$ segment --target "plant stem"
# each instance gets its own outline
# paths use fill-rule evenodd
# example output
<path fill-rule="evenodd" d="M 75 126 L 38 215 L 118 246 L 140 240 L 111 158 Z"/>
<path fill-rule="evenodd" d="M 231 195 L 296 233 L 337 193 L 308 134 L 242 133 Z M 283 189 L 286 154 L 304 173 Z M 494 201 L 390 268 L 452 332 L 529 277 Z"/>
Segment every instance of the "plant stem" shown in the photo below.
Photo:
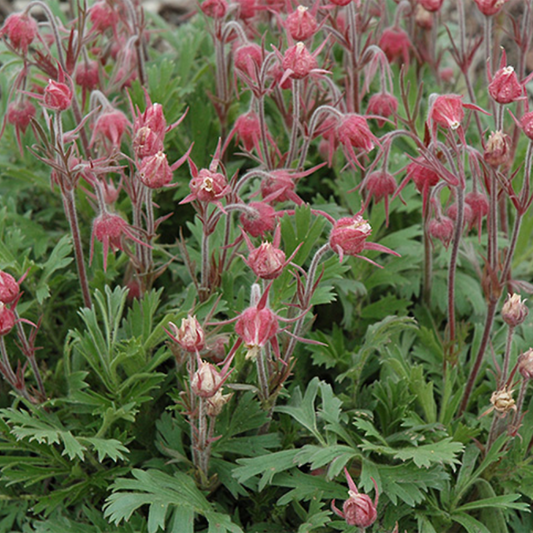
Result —
<path fill-rule="evenodd" d="M 297 154 L 298 136 L 298 131 L 300 127 L 300 103 L 302 88 L 302 84 L 301 80 L 294 79 L 293 82 L 292 92 L 293 97 L 292 120 L 291 134 L 289 148 L 286 164 L 287 167 L 290 167 Z"/>
<path fill-rule="evenodd" d="M 67 188 L 63 188 L 62 193 L 65 212 L 70 226 L 73 242 L 78 275 L 85 307 L 91 308 L 92 304 L 89 287 L 85 264 L 80 232 L 79 227 L 76 208 L 74 190 Z"/>
<path fill-rule="evenodd" d="M 515 327 L 509 326 L 508 331 L 506 343 L 506 347 L 504 357 L 502 370 L 500 379 L 498 387 L 499 390 L 503 389 L 507 380 L 509 367 L 511 349 L 512 345 L 512 339 L 514 332 Z"/>

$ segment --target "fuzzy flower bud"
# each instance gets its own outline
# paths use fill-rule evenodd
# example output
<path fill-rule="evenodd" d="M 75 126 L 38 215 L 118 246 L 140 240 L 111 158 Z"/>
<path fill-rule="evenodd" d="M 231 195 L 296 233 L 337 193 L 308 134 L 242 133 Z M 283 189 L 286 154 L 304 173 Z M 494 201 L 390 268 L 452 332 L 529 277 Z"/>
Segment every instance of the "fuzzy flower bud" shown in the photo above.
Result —
<path fill-rule="evenodd" d="M 507 325 L 513 328 L 523 323 L 527 317 L 529 311 L 524 301 L 521 300 L 521 295 L 514 293 L 516 294 L 509 294 L 502 308 L 502 318 Z"/>
<path fill-rule="evenodd" d="M 472 208 L 466 201 L 463 205 L 463 226 L 468 226 L 470 227 L 474 219 L 474 214 Z M 449 217 L 455 222 L 457 219 L 457 212 L 458 208 L 457 203 L 452 203 L 448 208 L 446 212 Z"/>
<path fill-rule="evenodd" d="M 317 68 L 318 66 L 316 58 L 310 53 L 303 42 L 298 42 L 297 44 L 287 49 L 283 57 L 282 64 L 283 70 L 291 70 L 290 78 L 297 79 L 302 79 L 308 76 L 312 70 Z"/>
<path fill-rule="evenodd" d="M 305 41 L 314 35 L 317 30 L 317 21 L 314 15 L 309 12 L 308 8 L 300 5 L 297 9 L 288 16 L 285 23 L 286 28 L 294 41 Z"/>
<path fill-rule="evenodd" d="M 447 129 L 456 130 L 460 126 L 464 116 L 464 110 L 461 95 L 438 95 L 435 99 L 429 113 L 429 117 L 434 123 L 438 124 Z"/>
<path fill-rule="evenodd" d="M 139 172 L 139 178 L 144 185 L 152 189 L 157 189 L 167 186 L 172 180 L 172 171 L 168 163 L 166 154 L 160 151 L 154 155 L 144 158 L 141 162 Z"/>
<path fill-rule="evenodd" d="M 238 117 L 234 126 L 237 138 L 243 143 L 245 150 L 250 151 L 256 146 L 260 137 L 261 130 L 260 129 L 260 122 L 257 114 L 251 111 Z"/>
<path fill-rule="evenodd" d="M 474 0 L 478 8 L 484 15 L 488 16 L 492 16 L 497 14 L 500 10 L 509 0 Z"/>
<path fill-rule="evenodd" d="M 426 10 L 431 12 L 435 12 L 439 10 L 442 6 L 444 0 L 419 0 L 419 4 Z"/>
<path fill-rule="evenodd" d="M 397 184 L 393 175 L 387 172 L 378 170 L 371 173 L 366 179 L 365 187 L 369 194 L 373 197 L 376 202 L 378 202 L 382 199 L 394 194 L 397 188 Z"/>
<path fill-rule="evenodd" d="M 156 154 L 163 151 L 164 146 L 161 137 L 156 134 L 150 127 L 143 126 L 136 131 L 133 140 L 133 148 L 138 158 L 142 159 Z"/>
<path fill-rule="evenodd" d="M 121 238 L 128 225 L 126 221 L 121 216 L 105 212 L 104 212 L 93 221 L 93 236 L 100 242 L 105 243 L 107 242 L 113 250 L 118 249 L 122 249 Z"/>
<path fill-rule="evenodd" d="M 392 28 L 387 28 L 383 31 L 379 42 L 379 46 L 385 54 L 391 63 L 398 59 L 402 59 L 404 64 L 409 64 L 409 52 L 411 47 L 411 43 L 409 37 L 405 31 L 397 27 L 390 27 Z"/>
<path fill-rule="evenodd" d="M 162 105 L 158 103 L 153 103 L 147 107 L 145 111 L 142 116 L 142 125 L 148 128 L 153 131 L 156 135 L 162 139 L 164 138 L 167 128 L 167 124 L 165 119 Z"/>
<path fill-rule="evenodd" d="M 240 336 L 247 348 L 259 348 L 264 346 L 279 332 L 279 325 L 278 318 L 274 312 L 267 307 L 260 308 L 257 306 L 251 306 L 242 312 L 235 325 L 235 331 Z"/>
<path fill-rule="evenodd" d="M 95 3 L 88 11 L 89 18 L 93 25 L 92 30 L 101 33 L 105 32 L 107 29 L 112 28 L 118 23 L 118 13 L 104 0 Z"/>
<path fill-rule="evenodd" d="M 275 224 L 276 210 L 271 206 L 263 202 L 252 202 L 248 205 L 255 210 L 255 214 L 249 213 L 243 213 L 240 217 L 240 221 L 244 230 L 250 235 L 254 237 L 258 237 L 269 231 L 273 231 Z"/>
<path fill-rule="evenodd" d="M 7 307 L 5 305 L 3 302 L 0 302 L 0 336 L 3 336 L 9 333 L 15 325 L 16 321 L 15 315 L 13 311 Z"/>
<path fill-rule="evenodd" d="M 20 291 L 19 285 L 13 276 L 3 271 L 0 271 L 0 302 L 4 304 L 9 304 L 13 302 L 18 296 Z"/>
<path fill-rule="evenodd" d="M 392 116 L 397 112 L 398 106 L 398 101 L 391 93 L 381 92 L 371 96 L 368 103 L 367 114 L 381 116 L 385 118 Z M 385 124 L 385 121 L 377 119 L 378 126 L 381 127 Z"/>
<path fill-rule="evenodd" d="M 487 198 L 484 193 L 478 192 L 473 191 L 468 193 L 465 197 L 465 204 L 469 205 L 472 211 L 472 224 L 475 225 L 476 223 L 481 224 L 481 220 L 488 214 L 489 208 L 489 203 Z"/>
<path fill-rule="evenodd" d="M 72 99 L 72 91 L 65 83 L 57 82 L 53 80 L 49 80 L 48 86 L 44 89 L 43 102 L 44 107 L 56 111 L 64 111 L 70 107 Z"/>
<path fill-rule="evenodd" d="M 433 219 L 429 222 L 428 229 L 428 233 L 432 238 L 440 240 L 447 249 L 453 237 L 454 229 L 455 225 L 452 219 L 446 216 L 440 216 L 442 217 Z"/>
<path fill-rule="evenodd" d="M 109 140 L 114 147 L 120 147 L 121 140 L 124 133 L 129 124 L 129 122 L 125 114 L 118 110 L 112 110 L 101 114 L 96 121 L 93 132 L 90 144 L 92 146 L 97 138 L 103 138 Z"/>
<path fill-rule="evenodd" d="M 223 395 L 219 389 L 212 397 L 207 400 L 206 412 L 209 417 L 215 417 L 220 415 L 225 404 L 229 402 L 233 394 Z"/>
<path fill-rule="evenodd" d="M 100 75 L 99 74 L 99 67 L 97 61 L 81 61 L 78 65 L 75 71 L 74 77 L 76 84 L 86 90 L 91 91 L 95 89 L 99 86 Z"/>
<path fill-rule="evenodd" d="M 207 16 L 211 18 L 218 19 L 222 19 L 226 15 L 228 7 L 226 0 L 205 0 L 200 6 L 203 13 Z"/>
<path fill-rule="evenodd" d="M 6 119 L 8 123 L 13 125 L 18 130 L 25 132 L 32 119 L 36 114 L 36 108 L 30 101 L 26 100 L 11 102 L 8 107 Z"/>
<path fill-rule="evenodd" d="M 522 375 L 524 379 L 528 380 L 533 379 L 533 348 L 531 348 L 520 355 L 518 359 L 518 372 Z"/>
<path fill-rule="evenodd" d="M 483 156 L 485 161 L 490 165 L 495 168 L 505 163 L 509 160 L 511 148 L 511 140 L 509 136 L 501 131 L 497 131 L 491 133 L 487 141 Z"/>
<path fill-rule="evenodd" d="M 360 254 L 364 249 L 367 238 L 370 237 L 372 230 L 369 223 L 358 214 L 353 217 L 345 217 L 337 220 L 331 232 L 329 240 L 331 248 L 339 253 L 339 249 L 345 255 L 350 255 L 354 256 Z"/>
<path fill-rule="evenodd" d="M 524 133 L 529 139 L 533 141 L 533 112 L 527 112 L 521 117 L 520 121 L 520 125 Z"/>
<path fill-rule="evenodd" d="M 7 18 L 0 32 L 1 36 L 6 35 L 14 49 L 19 50 L 26 53 L 30 44 L 33 42 L 38 33 L 38 29 L 37 22 L 32 17 L 25 13 L 14 13 Z"/>
<path fill-rule="evenodd" d="M 366 119 L 363 116 L 351 113 L 344 116 L 337 127 L 336 134 L 338 141 L 345 146 L 361 149 L 366 152 L 373 150 L 376 139 L 369 129 Z"/>
<path fill-rule="evenodd" d="M 264 242 L 257 248 L 251 251 L 248 257 L 247 263 L 248 265 L 256 275 L 262 279 L 271 280 L 277 278 L 282 272 L 285 266 L 286 257 L 284 252 L 269 242 Z"/>
<path fill-rule="evenodd" d="M 203 398 L 211 398 L 215 395 L 222 385 L 224 380 L 216 368 L 211 364 L 203 361 L 199 366 L 198 370 L 195 372 L 191 380 L 191 389 L 196 396 Z"/>
<path fill-rule="evenodd" d="M 488 90 L 491 97 L 500 104 L 508 104 L 517 100 L 522 96 L 522 87 L 519 82 L 513 67 L 511 66 L 507 66 L 498 70 L 495 74 L 493 79 L 488 86 Z"/>
<path fill-rule="evenodd" d="M 178 343 L 181 348 L 188 352 L 194 353 L 203 349 L 205 345 L 205 334 L 203 329 L 198 321 L 195 317 L 188 315 L 188 317 L 182 319 L 180 329 L 174 323 L 170 322 L 168 323 L 173 335 L 172 337 L 174 341 Z"/>
<path fill-rule="evenodd" d="M 375 481 L 373 480 L 376 491 L 376 496 L 373 503 L 368 495 L 360 493 L 357 488 L 347 469 L 345 467 L 345 473 L 350 490 L 348 491 L 349 499 L 344 502 L 342 512 L 336 508 L 333 500 L 332 505 L 332 509 L 337 515 L 346 520 L 346 523 L 351 526 L 356 526 L 362 530 L 372 525 L 377 520 L 378 490 Z"/>

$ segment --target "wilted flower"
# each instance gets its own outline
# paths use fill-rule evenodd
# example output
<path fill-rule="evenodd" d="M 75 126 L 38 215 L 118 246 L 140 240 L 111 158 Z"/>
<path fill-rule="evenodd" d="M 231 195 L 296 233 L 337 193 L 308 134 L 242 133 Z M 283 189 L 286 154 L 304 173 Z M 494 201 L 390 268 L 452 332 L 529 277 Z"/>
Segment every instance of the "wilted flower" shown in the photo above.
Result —
<path fill-rule="evenodd" d="M 515 401 L 512 396 L 513 391 L 506 388 L 493 392 L 490 400 L 492 404 L 492 408 L 488 411 L 496 410 L 499 415 L 503 417 L 505 416 L 512 410 L 516 411 Z"/>
<path fill-rule="evenodd" d="M 519 373 L 523 376 L 523 378 L 528 380 L 533 379 L 533 348 L 530 348 L 525 352 L 520 355 L 518 359 L 518 369 Z"/>
<path fill-rule="evenodd" d="M 418 26 L 424 29 L 429 30 L 433 27 L 434 17 L 432 13 L 426 9 L 420 4 L 418 4 L 415 9 L 415 21 Z"/>
<path fill-rule="evenodd" d="M 221 413 L 223 408 L 225 404 L 229 402 L 233 394 L 223 395 L 219 389 L 212 397 L 207 399 L 206 412 L 208 416 L 212 417 L 216 417 Z"/>
<path fill-rule="evenodd" d="M 523 323 L 527 317 L 529 312 L 528 308 L 522 300 L 520 295 L 515 293 L 516 294 L 509 294 L 502 308 L 502 318 L 507 325 L 513 328 Z"/>
<path fill-rule="evenodd" d="M 495 168 L 506 163 L 509 159 L 511 152 L 511 140 L 509 136 L 501 131 L 497 131 L 491 133 L 485 147 L 483 156 L 485 161 L 493 167 Z"/>
<path fill-rule="evenodd" d="M 373 503 L 368 495 L 359 492 L 354 482 L 347 469 L 345 467 L 344 471 L 349 487 L 348 494 L 350 498 L 344 502 L 342 512 L 335 507 L 335 499 L 332 503 L 332 509 L 337 515 L 346 520 L 346 524 L 356 526 L 363 529 L 371 526 L 377 520 L 377 508 L 379 497 L 378 489 L 375 480 L 371 478 L 374 484 L 376 493 L 375 498 Z"/>

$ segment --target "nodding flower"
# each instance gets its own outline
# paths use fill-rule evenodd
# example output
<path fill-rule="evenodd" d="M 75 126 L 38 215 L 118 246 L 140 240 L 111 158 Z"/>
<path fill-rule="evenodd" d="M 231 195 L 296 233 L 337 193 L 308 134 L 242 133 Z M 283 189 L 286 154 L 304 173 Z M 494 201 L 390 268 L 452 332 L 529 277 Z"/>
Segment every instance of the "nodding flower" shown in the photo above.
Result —
<path fill-rule="evenodd" d="M 348 483 L 349 489 L 348 493 L 349 497 L 343 504 L 343 512 L 335 507 L 335 499 L 331 505 L 332 509 L 337 515 L 346 520 L 347 525 L 354 525 L 360 528 L 364 529 L 371 526 L 377 520 L 377 508 L 379 497 L 379 492 L 375 480 L 371 478 L 375 488 L 375 497 L 373 502 L 368 495 L 359 492 L 354 482 L 347 469 L 345 467 L 344 471 Z"/>
<path fill-rule="evenodd" d="M 38 35 L 38 26 L 36 20 L 28 14 L 24 12 L 25 13 L 16 13 L 12 14 L 6 19 L 2 28 L 0 31 L 0 36 L 7 36 L 11 45 L 15 50 L 19 50 L 26 54 L 30 45 Z"/>

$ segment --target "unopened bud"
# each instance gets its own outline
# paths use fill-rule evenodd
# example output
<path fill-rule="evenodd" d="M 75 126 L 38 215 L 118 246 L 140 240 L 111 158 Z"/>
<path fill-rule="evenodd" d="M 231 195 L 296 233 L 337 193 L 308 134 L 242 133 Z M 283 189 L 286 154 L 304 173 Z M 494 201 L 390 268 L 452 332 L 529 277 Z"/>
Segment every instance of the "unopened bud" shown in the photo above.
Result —
<path fill-rule="evenodd" d="M 312 70 L 317 68 L 318 64 L 316 59 L 308 50 L 303 42 L 298 42 L 297 44 L 289 48 L 285 53 L 282 62 L 282 66 L 285 71 L 289 70 L 291 71 L 290 78 L 297 79 L 302 79 L 308 76 Z"/>
<path fill-rule="evenodd" d="M 6 272 L 0 271 L 0 301 L 4 304 L 10 304 L 18 297 L 20 290 L 19 286 L 15 278 Z"/>
<path fill-rule="evenodd" d="M 257 248 L 251 251 L 248 257 L 247 263 L 248 265 L 256 275 L 262 279 L 269 280 L 277 278 L 282 272 L 285 265 L 286 256 L 284 252 L 269 242 L 264 242 Z"/>
<path fill-rule="evenodd" d="M 520 355 L 518 361 L 518 371 L 524 378 L 528 380 L 533 379 L 533 348 L 531 348 Z"/>
<path fill-rule="evenodd" d="M 195 372 L 191 381 L 191 388 L 194 394 L 202 398 L 212 398 L 220 388 L 223 382 L 223 379 L 220 374 L 212 364 L 203 361 L 196 372 Z"/>
<path fill-rule="evenodd" d="M 5 305 L 3 302 L 0 302 L 0 336 L 3 336 L 9 333 L 15 325 L 16 321 L 15 315 L 13 311 L 7 307 Z"/>
<path fill-rule="evenodd" d="M 339 254 L 355 256 L 361 253 L 364 249 L 367 238 L 371 235 L 372 229 L 369 223 L 360 215 L 356 215 L 352 217 L 345 217 L 340 219 L 335 223 L 330 235 L 329 241 L 331 248 Z"/>
<path fill-rule="evenodd" d="M 519 82 L 516 74 L 512 66 L 507 66 L 498 70 L 495 74 L 493 79 L 488 87 L 489 94 L 498 104 L 508 104 L 517 100 L 522 96 L 522 87 Z"/>
<path fill-rule="evenodd" d="M 56 111 L 64 111 L 70 107 L 72 99 L 72 91 L 65 83 L 57 82 L 53 80 L 49 80 L 48 86 L 44 89 L 43 102 L 44 107 Z"/>
<path fill-rule="evenodd" d="M 194 353 L 203 349 L 205 345 L 205 334 L 203 329 L 198 321 L 195 317 L 189 315 L 187 318 L 183 318 L 179 329 L 173 322 L 169 322 L 169 326 L 171 329 L 174 336 L 174 340 L 179 344 L 181 348 L 188 352 Z"/>
<path fill-rule="evenodd" d="M 515 327 L 523 323 L 528 315 L 528 309 L 524 301 L 521 300 L 521 295 L 514 293 L 516 294 L 509 294 L 502 308 L 502 317 L 505 323 L 511 327 Z"/>
<path fill-rule="evenodd" d="M 139 172 L 139 178 L 144 185 L 152 189 L 157 189 L 167 186 L 172 180 L 173 173 L 168 163 L 166 154 L 160 151 L 154 155 L 142 159 Z"/>

